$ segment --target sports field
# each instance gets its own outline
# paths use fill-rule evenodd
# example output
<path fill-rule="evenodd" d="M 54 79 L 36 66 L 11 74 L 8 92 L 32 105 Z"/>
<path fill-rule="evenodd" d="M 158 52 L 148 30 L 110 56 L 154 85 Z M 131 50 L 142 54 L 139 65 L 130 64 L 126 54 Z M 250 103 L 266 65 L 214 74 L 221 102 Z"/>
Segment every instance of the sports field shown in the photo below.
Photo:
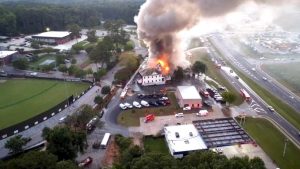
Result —
<path fill-rule="evenodd" d="M 80 83 L 46 80 L 19 79 L 12 79 L 5 81 L 0 81 L 0 129 L 2 129 L 30 118 L 51 108 L 59 103 L 73 94 L 76 95 L 80 94 L 83 91 L 88 88 L 89 85 L 85 83 Z"/>

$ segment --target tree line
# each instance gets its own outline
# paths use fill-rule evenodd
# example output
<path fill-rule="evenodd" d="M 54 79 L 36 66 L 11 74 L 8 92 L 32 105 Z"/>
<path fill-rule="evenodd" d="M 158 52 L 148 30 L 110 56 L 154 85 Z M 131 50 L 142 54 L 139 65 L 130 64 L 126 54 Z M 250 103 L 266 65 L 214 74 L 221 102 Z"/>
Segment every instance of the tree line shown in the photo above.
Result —
<path fill-rule="evenodd" d="M 109 20 L 120 19 L 124 20 L 127 24 L 133 24 L 133 17 L 138 13 L 138 9 L 142 2 L 114 2 L 106 1 L 106 3 L 101 3 L 93 5 L 56 5 L 50 4 L 28 3 L 24 3 L 8 2 L 0 4 L 0 35 L 13 36 L 19 34 L 29 34 L 33 33 L 42 32 L 46 30 L 46 28 L 50 28 L 50 30 L 65 30 L 68 25 L 75 24 L 88 28 L 98 26 L 100 25 L 102 20 Z"/>

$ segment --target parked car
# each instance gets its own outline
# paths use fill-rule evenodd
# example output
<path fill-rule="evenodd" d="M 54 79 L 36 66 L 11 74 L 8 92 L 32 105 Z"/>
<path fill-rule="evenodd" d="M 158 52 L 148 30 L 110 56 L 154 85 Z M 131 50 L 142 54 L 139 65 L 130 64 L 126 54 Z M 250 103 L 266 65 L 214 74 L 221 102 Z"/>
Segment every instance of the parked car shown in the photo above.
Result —
<path fill-rule="evenodd" d="M 158 99 L 164 101 L 170 99 L 167 97 L 162 97 Z"/>
<path fill-rule="evenodd" d="M 184 114 L 182 113 L 176 113 L 175 116 L 176 118 L 183 117 L 184 117 Z"/>
<path fill-rule="evenodd" d="M 166 105 L 165 101 L 158 100 L 157 103 L 163 106 L 166 106 L 167 104 Z"/>
<path fill-rule="evenodd" d="M 187 106 L 188 107 L 184 107 L 183 110 L 186 111 L 191 110 L 191 107 Z"/>
<path fill-rule="evenodd" d="M 92 163 L 93 159 L 92 157 L 88 157 L 82 161 L 77 165 L 80 167 L 85 167 Z"/>
<path fill-rule="evenodd" d="M 128 108 L 133 108 L 133 106 L 129 103 L 128 104 L 127 102 L 123 104 Z"/>
<path fill-rule="evenodd" d="M 150 106 L 148 102 L 144 100 L 142 100 L 141 103 L 142 106 L 149 107 Z"/>
<path fill-rule="evenodd" d="M 200 110 L 197 114 L 196 112 L 196 116 L 205 116 L 209 113 L 208 112 L 207 110 Z"/>
<path fill-rule="evenodd" d="M 145 98 L 145 95 L 143 94 L 138 94 L 138 98 L 141 99 Z"/>
<path fill-rule="evenodd" d="M 68 117 L 66 116 L 64 116 L 59 119 L 59 123 L 64 123 L 66 118 Z"/>
<path fill-rule="evenodd" d="M 141 108 L 142 107 L 139 102 L 135 101 L 133 102 L 133 106 L 137 108 Z"/>
<path fill-rule="evenodd" d="M 160 105 L 158 104 L 157 103 L 153 101 L 149 101 L 149 105 L 156 107 L 157 107 Z"/>
<path fill-rule="evenodd" d="M 124 105 L 126 104 L 120 103 L 119 106 L 121 109 L 126 110 L 128 108 Z"/>

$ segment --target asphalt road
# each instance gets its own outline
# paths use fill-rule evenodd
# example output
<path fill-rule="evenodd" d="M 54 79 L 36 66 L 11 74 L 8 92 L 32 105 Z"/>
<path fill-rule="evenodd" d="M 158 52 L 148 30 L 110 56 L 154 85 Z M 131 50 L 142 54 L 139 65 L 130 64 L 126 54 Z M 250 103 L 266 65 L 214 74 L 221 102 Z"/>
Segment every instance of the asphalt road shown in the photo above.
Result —
<path fill-rule="evenodd" d="M 239 92 L 242 88 L 244 89 L 248 92 L 251 97 L 251 102 L 249 102 L 249 106 L 259 115 L 260 115 L 271 118 L 274 121 L 283 129 L 284 129 L 287 134 L 299 145 L 300 145 L 300 141 L 299 130 L 298 130 L 286 120 L 276 112 L 271 112 L 268 108 L 268 104 L 253 91 L 244 81 L 235 77 L 235 73 L 230 73 L 230 69 L 226 69 L 226 67 L 222 67 L 220 71 L 221 71 L 222 75 L 230 82 L 232 82 L 232 84 Z M 222 63 L 223 60 L 217 52 L 213 50 L 210 50 L 210 55 L 213 59 L 219 61 L 217 62 Z M 227 52 L 226 55 L 231 55 L 231 54 Z"/>
<path fill-rule="evenodd" d="M 281 85 L 261 70 L 259 66 L 255 65 L 249 63 L 242 54 L 236 51 L 232 48 L 226 42 L 226 40 L 220 37 L 210 37 L 211 41 L 216 48 L 225 55 L 227 60 L 228 59 L 235 67 L 241 71 L 258 84 L 262 86 L 270 92 L 285 102 L 293 108 L 298 112 L 300 113 L 300 102 L 299 97 L 294 94 L 286 88 Z M 267 81 L 263 79 L 267 77 Z"/>

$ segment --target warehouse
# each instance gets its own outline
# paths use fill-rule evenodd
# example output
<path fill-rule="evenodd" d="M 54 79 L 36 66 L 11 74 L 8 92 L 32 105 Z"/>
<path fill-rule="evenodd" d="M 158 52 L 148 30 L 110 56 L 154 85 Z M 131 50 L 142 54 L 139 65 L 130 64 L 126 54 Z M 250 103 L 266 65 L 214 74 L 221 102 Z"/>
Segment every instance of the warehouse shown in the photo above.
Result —
<path fill-rule="evenodd" d="M 169 150 L 172 156 L 176 158 L 180 158 L 190 153 L 191 152 L 199 150 L 204 150 L 208 148 L 197 130 L 193 124 L 188 124 L 186 125 L 182 125 L 170 126 L 164 127 L 164 132 L 166 141 L 168 145 Z"/>
<path fill-rule="evenodd" d="M 32 36 L 32 40 L 48 44 L 55 45 L 63 44 L 71 40 L 71 32 L 63 31 L 48 31 L 50 32 L 45 32 L 35 35 Z"/>
<path fill-rule="evenodd" d="M 182 107 L 200 108 L 202 107 L 202 99 L 197 90 L 195 86 L 178 86 L 175 94 L 178 101 L 179 106 Z"/>

